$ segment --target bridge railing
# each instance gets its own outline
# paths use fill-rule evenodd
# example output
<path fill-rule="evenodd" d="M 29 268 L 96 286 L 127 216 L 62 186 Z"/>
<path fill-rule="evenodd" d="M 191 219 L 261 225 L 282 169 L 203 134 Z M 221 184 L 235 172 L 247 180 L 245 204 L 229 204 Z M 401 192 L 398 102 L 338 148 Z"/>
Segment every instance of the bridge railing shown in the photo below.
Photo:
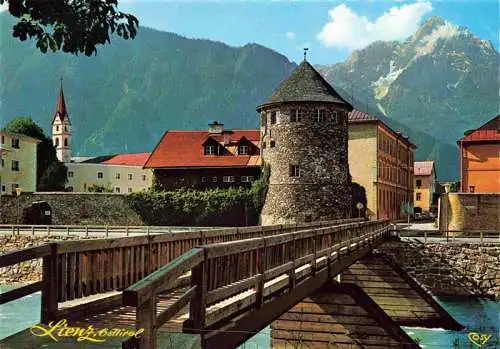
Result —
<path fill-rule="evenodd" d="M 459 242 L 484 243 L 500 243 L 500 231 L 496 230 L 490 230 L 486 229 L 482 230 L 415 230 L 400 228 L 394 230 L 397 234 L 399 236 L 403 238 L 417 238 L 425 243 L 428 242 Z"/>
<path fill-rule="evenodd" d="M 75 316 L 104 310 L 121 304 L 121 295 L 111 292 L 122 290 L 132 285 L 144 277 L 193 248 L 201 245 L 233 240 L 279 234 L 304 225 L 286 225 L 262 226 L 208 230 L 193 232 L 175 232 L 150 235 L 82 240 L 60 241 L 7 253 L 0 255 L 0 268 L 18 265 L 30 260 L 42 258 L 42 280 L 7 292 L 0 295 L 0 305 L 35 292 L 42 290 L 42 299 L 41 322 L 46 323 L 59 318 Z M 59 309 L 59 303 L 94 295 L 109 293 L 109 296 L 81 305 Z M 360 221 L 357 219 L 313 223 L 308 226 L 319 226 L 345 222 Z"/>
<path fill-rule="evenodd" d="M 227 319 L 239 312 L 250 307 L 262 308 L 266 298 L 285 288 L 293 289 L 297 281 L 329 265 L 332 260 L 341 258 L 355 243 L 358 248 L 361 244 L 372 244 L 377 239 L 390 234 L 389 220 L 369 222 L 359 222 L 303 229 L 297 231 L 236 241 L 210 244 L 192 249 L 123 292 L 123 304 L 136 307 L 136 329 L 145 328 L 144 334 L 140 339 L 129 341 L 129 347 L 154 348 L 156 330 L 175 315 L 189 303 L 189 319 L 184 326 L 186 330 L 197 331 Z M 166 290 L 174 288 L 191 270 L 191 282 L 182 295 L 164 311 L 156 316 L 156 297 Z M 236 296 L 241 297 L 228 306 L 221 306 L 220 302 Z"/>

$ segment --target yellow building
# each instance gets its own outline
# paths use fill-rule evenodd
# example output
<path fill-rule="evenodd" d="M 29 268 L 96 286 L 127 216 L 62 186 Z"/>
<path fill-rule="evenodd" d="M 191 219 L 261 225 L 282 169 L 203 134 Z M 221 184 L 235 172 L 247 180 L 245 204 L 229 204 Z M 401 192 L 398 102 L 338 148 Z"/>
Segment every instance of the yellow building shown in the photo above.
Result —
<path fill-rule="evenodd" d="M 153 178 L 153 173 L 151 169 L 144 169 L 142 168 L 149 157 L 150 153 L 136 153 L 134 154 L 122 154 L 92 158 L 79 162 L 71 162 L 65 164 L 68 169 L 68 175 L 67 190 L 77 192 L 86 192 L 101 188 L 118 193 L 130 193 L 145 190 L 151 187 Z"/>
<path fill-rule="evenodd" d="M 431 207 L 433 203 L 434 195 L 436 192 L 437 176 L 435 168 L 434 161 L 418 161 L 414 163 L 414 199 L 415 213 L 428 213 L 431 211 Z"/>
<path fill-rule="evenodd" d="M 354 109 L 349 115 L 349 129 L 348 156 L 350 173 L 352 177 L 352 181 L 360 185 L 365 189 L 367 201 L 367 215 L 374 218 L 384 218 L 397 219 L 403 217 L 402 206 L 408 203 L 413 204 L 413 168 L 415 145 L 405 136 L 393 130 L 386 124 L 376 117 Z"/>
<path fill-rule="evenodd" d="M 23 135 L 0 131 L 1 138 L 0 151 L 1 161 L 0 165 L 1 174 L 0 172 L 1 195 L 16 195 L 16 188 L 20 188 L 24 192 L 35 192 L 37 179 L 37 146 L 40 140 Z"/>

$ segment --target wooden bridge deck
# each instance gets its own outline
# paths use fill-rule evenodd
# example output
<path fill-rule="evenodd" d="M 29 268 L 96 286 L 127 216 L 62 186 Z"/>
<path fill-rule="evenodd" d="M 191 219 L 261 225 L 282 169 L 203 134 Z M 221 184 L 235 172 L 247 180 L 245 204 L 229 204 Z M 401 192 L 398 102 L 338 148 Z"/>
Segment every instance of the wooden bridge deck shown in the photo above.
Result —
<path fill-rule="evenodd" d="M 390 235 L 389 221 L 363 222 L 349 221 L 297 226 L 253 227 L 231 230 L 159 235 L 155 236 L 58 243 L 37 247 L 0 256 L 0 267 L 39 257 L 43 258 L 43 281 L 0 295 L 1 304 L 42 289 L 42 324 L 67 318 L 71 326 L 93 326 L 98 329 L 107 327 L 145 330 L 139 340 L 106 340 L 110 347 L 151 349 L 176 344 L 175 348 L 193 348 L 200 345 L 204 348 L 233 348 L 249 337 L 249 330 L 258 331 L 332 277 L 366 255 Z M 26 331 L 0 341 L 0 348 L 39 348 L 46 347 L 41 338 L 30 335 Z"/>

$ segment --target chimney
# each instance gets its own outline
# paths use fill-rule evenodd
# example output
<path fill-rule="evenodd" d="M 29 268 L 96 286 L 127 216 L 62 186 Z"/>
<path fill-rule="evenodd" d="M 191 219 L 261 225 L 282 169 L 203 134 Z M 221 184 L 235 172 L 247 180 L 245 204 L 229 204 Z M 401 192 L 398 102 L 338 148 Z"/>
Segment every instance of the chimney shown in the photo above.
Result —
<path fill-rule="evenodd" d="M 212 123 L 207 126 L 209 126 L 208 131 L 211 134 L 221 134 L 223 131 L 223 124 L 216 122 L 218 121 L 213 121 Z"/>
<path fill-rule="evenodd" d="M 224 145 L 229 145 L 231 142 L 231 137 L 232 131 L 228 130 L 224 130 L 222 131 L 223 137 Z"/>

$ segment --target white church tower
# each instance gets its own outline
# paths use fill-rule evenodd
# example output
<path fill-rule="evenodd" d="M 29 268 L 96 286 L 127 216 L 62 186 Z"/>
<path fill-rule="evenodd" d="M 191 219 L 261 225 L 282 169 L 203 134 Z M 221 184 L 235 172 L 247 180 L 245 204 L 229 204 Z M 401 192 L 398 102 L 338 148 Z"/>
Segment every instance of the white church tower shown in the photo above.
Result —
<path fill-rule="evenodd" d="M 60 94 L 59 96 L 56 113 L 55 113 L 52 124 L 52 139 L 53 143 L 56 148 L 56 153 L 59 160 L 64 163 L 70 162 L 72 154 L 72 140 L 71 123 L 67 111 L 63 92 L 62 79 L 61 80 Z"/>

